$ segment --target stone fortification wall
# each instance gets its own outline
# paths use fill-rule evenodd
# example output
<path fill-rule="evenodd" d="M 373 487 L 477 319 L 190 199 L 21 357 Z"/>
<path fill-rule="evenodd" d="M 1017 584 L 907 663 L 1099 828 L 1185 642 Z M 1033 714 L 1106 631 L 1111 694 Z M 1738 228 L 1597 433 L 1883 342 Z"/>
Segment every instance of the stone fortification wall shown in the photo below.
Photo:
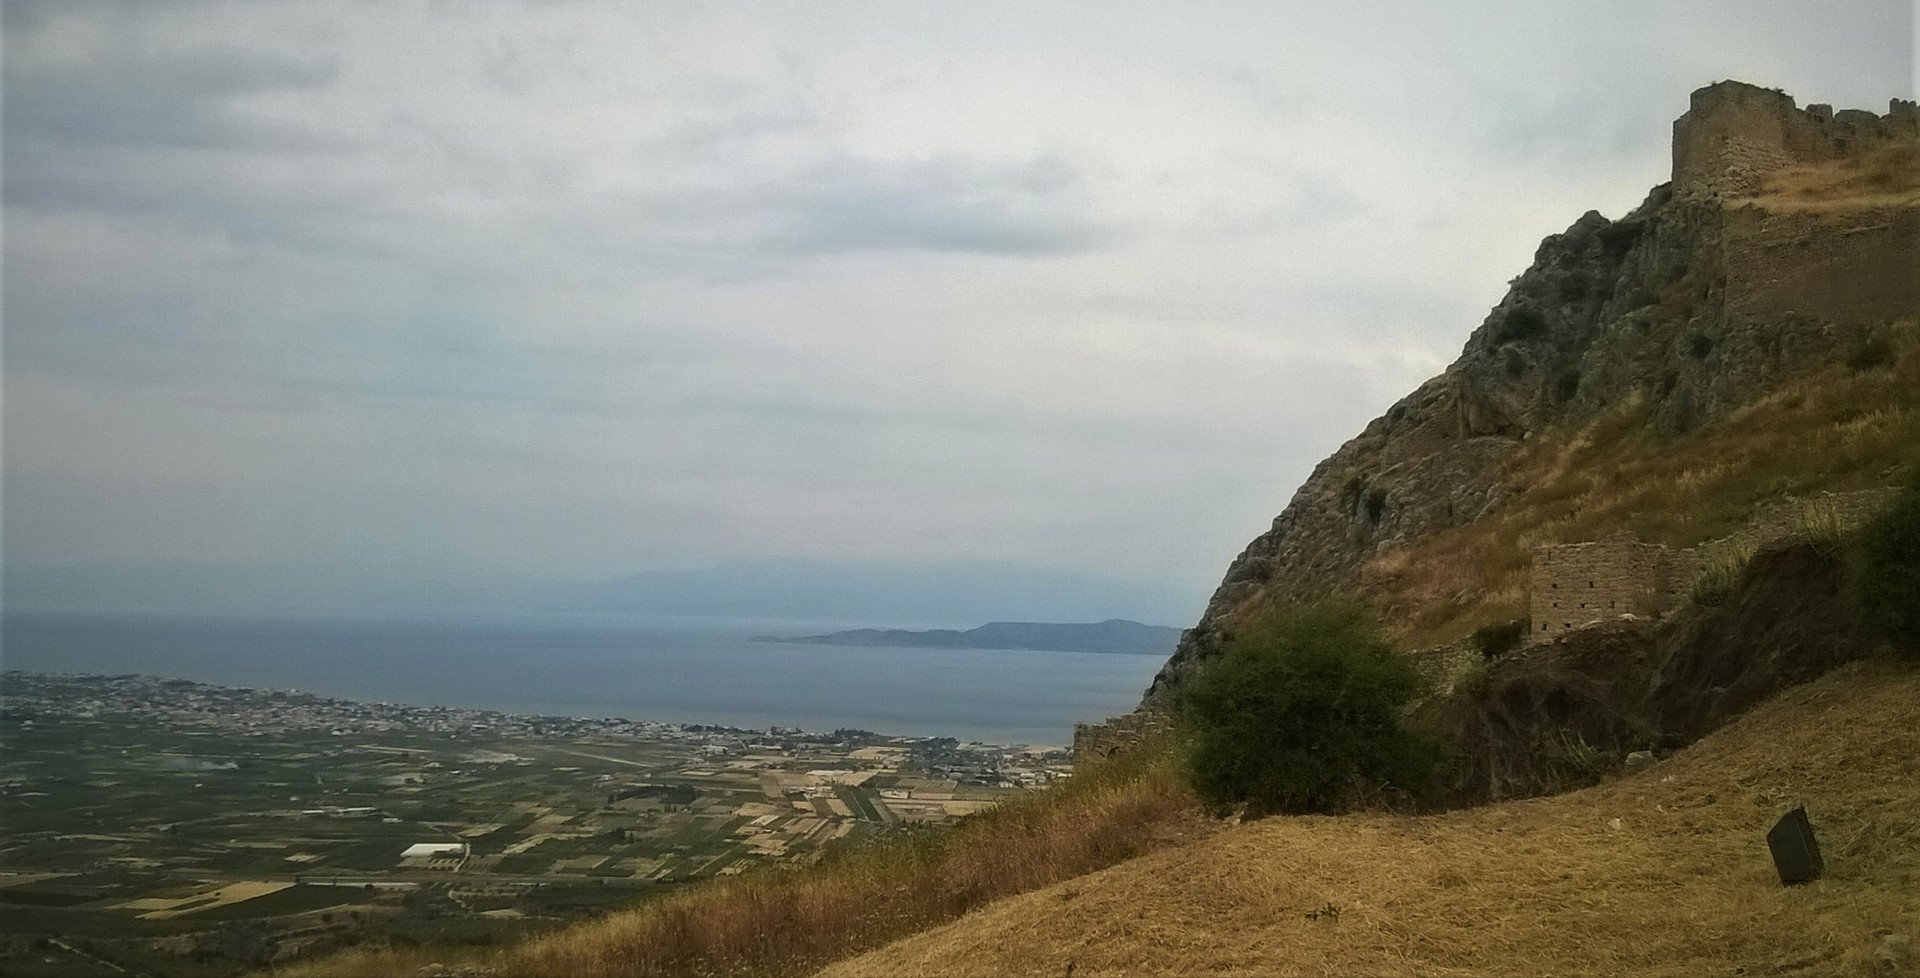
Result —
<path fill-rule="evenodd" d="M 1691 563 L 1691 556 L 1679 557 L 1667 547 L 1620 538 L 1585 543 L 1536 547 L 1533 552 L 1530 601 L 1532 636 L 1536 642 L 1563 631 L 1626 614 L 1656 616 L 1674 608 L 1682 598 L 1681 588 L 1691 586 L 1691 579 L 1684 576 Z"/>
<path fill-rule="evenodd" d="M 1896 488 L 1881 488 L 1844 493 L 1825 493 L 1811 497 L 1785 497 L 1761 503 L 1744 529 L 1726 539 L 1748 549 L 1785 540 L 1848 533 L 1860 527 L 1890 503 L 1900 490 Z"/>
<path fill-rule="evenodd" d="M 1727 537 L 1681 551 L 1620 537 L 1594 542 L 1536 547 L 1533 552 L 1530 588 L 1531 644 L 1549 640 L 1560 633 L 1624 615 L 1660 616 L 1690 600 L 1692 589 L 1708 562 L 1735 560 L 1761 546 L 1799 538 L 1833 536 L 1854 531 L 1889 503 L 1899 489 L 1883 488 L 1844 493 L 1825 493 L 1812 497 L 1784 497 L 1760 503 L 1742 529 Z"/>
<path fill-rule="evenodd" d="M 1487 661 L 1487 656 L 1469 639 L 1447 645 L 1408 652 L 1408 659 L 1418 674 L 1427 682 L 1433 693 L 1443 695 L 1451 692 L 1459 679 L 1474 666 Z"/>
<path fill-rule="evenodd" d="M 1893 99 L 1885 116 L 1862 110 L 1834 111 L 1831 106 L 1815 104 L 1802 109 L 1784 92 L 1727 80 L 1693 91 L 1688 111 L 1675 121 L 1673 129 L 1673 190 L 1682 196 L 1735 196 L 1754 193 L 1767 176 L 1792 164 L 1820 162 L 1857 153 L 1893 139 L 1920 135 L 1920 112 L 1913 101 Z"/>
<path fill-rule="evenodd" d="M 1920 208 L 1886 208 L 1836 214 L 1772 212 L 1755 207 L 1735 207 L 1724 216 L 1721 267 L 1725 270 L 1727 310 L 1734 324 L 1796 316 L 1849 325 L 1873 325 L 1920 315 Z"/>
<path fill-rule="evenodd" d="M 1138 746 L 1171 729 L 1171 719 L 1163 712 L 1145 708 L 1095 724 L 1080 723 L 1075 725 L 1072 748 L 1072 760 L 1076 765 L 1113 755 Z"/>

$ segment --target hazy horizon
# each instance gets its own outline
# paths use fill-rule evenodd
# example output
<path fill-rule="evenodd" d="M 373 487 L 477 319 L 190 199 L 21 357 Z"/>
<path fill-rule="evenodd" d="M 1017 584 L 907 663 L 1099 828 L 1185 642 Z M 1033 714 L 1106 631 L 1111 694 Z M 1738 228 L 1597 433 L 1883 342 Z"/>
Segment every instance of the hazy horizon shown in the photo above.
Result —
<path fill-rule="evenodd" d="M 1593 208 L 1617 218 L 1668 176 L 1668 130 L 1694 88 L 1728 76 L 1784 89 L 1799 100 L 1876 109 L 1915 92 L 1913 3 L 1876 0 L 1812 13 L 1800 3 L 1291 5 L 968 5 L 964 18 L 927 6 L 550 3 L 352 5 L 339 0 L 246 5 L 25 0 L 6 5 L 4 41 L 4 602 L 7 607 L 371 610 L 565 604 L 570 590 L 657 607 L 841 607 L 881 620 L 1133 620 L 1188 626 L 1231 559 L 1271 521 L 1315 463 L 1449 361 L 1541 240 Z"/>
<path fill-rule="evenodd" d="M 246 569 L 198 566 L 45 568 L 26 583 L 9 586 L 6 614 L 189 614 L 222 616 L 323 616 L 341 614 L 396 618 L 536 614 L 742 619 L 885 627 L 966 628 L 992 621 L 1096 622 L 1116 618 L 1183 628 L 1199 616 L 1211 588 L 1161 586 L 1054 568 L 975 562 L 886 563 L 882 562 L 731 561 L 705 566 L 573 580 L 501 579 L 398 590 L 377 577 L 352 590 L 313 591 L 313 581 L 350 582 L 348 573 L 315 571 L 268 575 Z"/>

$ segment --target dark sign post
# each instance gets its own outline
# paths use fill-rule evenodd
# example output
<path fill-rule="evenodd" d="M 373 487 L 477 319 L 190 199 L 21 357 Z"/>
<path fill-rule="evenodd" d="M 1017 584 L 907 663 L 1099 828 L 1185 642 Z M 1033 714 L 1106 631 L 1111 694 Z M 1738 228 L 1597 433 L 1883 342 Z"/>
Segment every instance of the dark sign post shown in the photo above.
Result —
<path fill-rule="evenodd" d="M 1803 803 L 1784 814 L 1767 834 L 1767 842 L 1782 883 L 1790 885 L 1811 881 L 1820 877 L 1824 870 L 1824 863 Z"/>

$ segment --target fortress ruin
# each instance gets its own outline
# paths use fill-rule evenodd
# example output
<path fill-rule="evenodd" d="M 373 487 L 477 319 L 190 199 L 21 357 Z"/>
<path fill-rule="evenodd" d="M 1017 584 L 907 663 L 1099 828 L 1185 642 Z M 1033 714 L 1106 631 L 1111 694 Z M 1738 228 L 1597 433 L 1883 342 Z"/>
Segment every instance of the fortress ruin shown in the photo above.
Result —
<path fill-rule="evenodd" d="M 1642 543 L 1623 536 L 1593 542 L 1535 547 L 1533 551 L 1530 581 L 1530 619 L 1534 643 L 1589 623 L 1627 614 L 1657 618 L 1681 604 L 1699 573 L 1700 561 L 1697 549 L 1676 551 L 1662 545 Z"/>
<path fill-rule="evenodd" d="M 1571 630 L 1624 615 L 1659 617 L 1686 603 L 1705 566 L 1714 556 L 1747 553 L 1760 546 L 1804 536 L 1841 534 L 1858 527 L 1888 502 L 1895 490 L 1879 489 L 1845 493 L 1827 493 L 1813 498 L 1785 497 L 1759 504 L 1743 529 L 1725 538 L 1682 550 L 1640 542 L 1623 535 L 1591 542 L 1534 547 L 1529 587 L 1530 633 L 1528 644 L 1539 644 Z"/>
<path fill-rule="evenodd" d="M 1071 756 L 1075 764 L 1123 753 L 1171 729 L 1171 718 L 1159 711 L 1142 708 L 1130 713 L 1098 723 L 1075 723 Z"/>
<path fill-rule="evenodd" d="M 1673 123 L 1672 189 L 1677 196 L 1734 196 L 1755 193 L 1767 176 L 1795 164 L 1816 163 L 1853 155 L 1889 141 L 1920 136 L 1920 109 L 1913 100 L 1891 99 L 1886 116 L 1855 108 L 1836 111 L 1828 104 L 1811 104 L 1802 109 L 1784 92 L 1735 81 L 1721 81 L 1692 92 L 1688 111 Z"/>

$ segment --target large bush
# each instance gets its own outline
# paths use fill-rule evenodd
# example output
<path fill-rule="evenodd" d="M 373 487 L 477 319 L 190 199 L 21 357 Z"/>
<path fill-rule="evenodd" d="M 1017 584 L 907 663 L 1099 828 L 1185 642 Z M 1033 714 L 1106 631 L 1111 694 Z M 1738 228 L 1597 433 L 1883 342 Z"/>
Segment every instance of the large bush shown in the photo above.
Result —
<path fill-rule="evenodd" d="M 1512 619 L 1480 627 L 1472 633 L 1469 640 L 1473 646 L 1479 650 L 1485 660 L 1503 656 L 1520 647 L 1522 642 L 1532 630 L 1530 619 Z"/>
<path fill-rule="evenodd" d="M 1892 502 L 1860 531 L 1853 565 L 1854 591 L 1861 618 L 1869 630 L 1911 654 L 1920 655 L 1920 480 L 1912 481 Z"/>
<path fill-rule="evenodd" d="M 1418 793 L 1435 781 L 1441 755 L 1436 742 L 1405 727 L 1402 708 L 1420 691 L 1421 681 L 1405 658 L 1394 651 L 1362 608 L 1339 602 L 1290 607 L 1246 624 L 1227 642 L 1222 654 L 1185 685 L 1179 710 L 1190 742 L 1190 771 L 1195 792 L 1217 810 L 1245 802 L 1250 813 L 1332 811 L 1384 790 Z"/>

